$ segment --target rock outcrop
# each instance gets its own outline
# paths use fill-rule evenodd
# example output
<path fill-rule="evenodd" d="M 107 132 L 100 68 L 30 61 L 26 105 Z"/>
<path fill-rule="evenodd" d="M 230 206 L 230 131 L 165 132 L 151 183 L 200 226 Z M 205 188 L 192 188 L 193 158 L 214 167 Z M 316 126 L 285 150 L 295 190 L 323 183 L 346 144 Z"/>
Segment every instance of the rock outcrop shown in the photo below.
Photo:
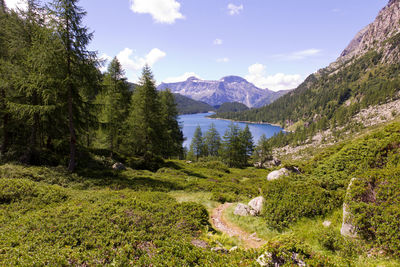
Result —
<path fill-rule="evenodd" d="M 261 214 L 265 201 L 264 197 L 260 196 L 251 200 L 248 204 L 249 205 L 242 204 L 244 203 L 239 203 L 235 209 L 234 213 L 235 215 L 244 216 L 256 216 Z"/>
<path fill-rule="evenodd" d="M 274 171 L 268 174 L 267 179 L 269 181 L 275 180 L 281 178 L 283 176 L 287 176 L 291 173 L 290 172 L 288 169 L 284 168 L 282 168 L 282 169 Z"/>
<path fill-rule="evenodd" d="M 353 223 L 353 219 L 354 217 L 349 210 L 348 204 L 345 202 L 343 205 L 343 220 L 341 230 L 341 235 L 348 237 L 353 238 L 357 237 L 357 233 L 355 225 Z M 348 199 L 352 185 L 356 178 L 352 178 L 347 189 L 346 195 L 346 199 Z"/>
<path fill-rule="evenodd" d="M 261 214 L 265 201 L 264 197 L 260 196 L 259 197 L 252 199 L 248 204 L 249 207 L 255 211 L 257 215 L 260 214 Z"/>
<path fill-rule="evenodd" d="M 390 0 L 388 4 L 380 11 L 374 22 L 370 24 L 360 31 L 341 54 L 336 63 L 342 63 L 354 57 L 358 57 L 363 55 L 371 49 L 377 49 L 383 52 L 383 56 L 381 60 L 384 63 L 394 63 L 399 61 L 400 59 L 399 49 L 395 47 L 389 42 L 386 41 L 400 33 L 400 0 Z"/>

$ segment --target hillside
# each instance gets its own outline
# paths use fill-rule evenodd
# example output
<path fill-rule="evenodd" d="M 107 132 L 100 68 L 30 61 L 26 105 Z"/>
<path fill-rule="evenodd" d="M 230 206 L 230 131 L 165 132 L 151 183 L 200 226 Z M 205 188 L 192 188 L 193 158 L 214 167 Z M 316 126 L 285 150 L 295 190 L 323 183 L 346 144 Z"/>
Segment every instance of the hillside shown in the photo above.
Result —
<path fill-rule="evenodd" d="M 265 89 L 258 88 L 253 84 L 240 77 L 234 76 L 228 76 L 216 81 L 211 81 L 201 80 L 195 77 L 189 77 L 185 82 L 169 83 L 163 83 L 158 86 L 158 90 L 170 89 L 173 93 L 177 93 L 191 98 L 195 100 L 204 102 L 212 106 L 220 105 L 227 102 L 238 102 L 244 104 L 249 107 L 259 107 L 271 103 L 283 95 L 290 91 L 287 90 L 276 92 Z"/>
<path fill-rule="evenodd" d="M 325 129 L 333 125 L 339 126 L 345 124 L 348 119 L 358 113 L 361 109 L 397 99 L 400 88 L 400 21 L 400 0 L 391 0 L 388 4 L 379 14 L 374 22 L 361 31 L 343 52 L 336 62 L 325 68 L 311 75 L 296 89 L 269 105 L 261 108 L 237 113 L 219 113 L 217 117 L 246 121 L 260 121 L 279 124 L 285 127 L 289 127 L 294 124 L 307 127 L 311 126 L 315 129 Z"/>
<path fill-rule="evenodd" d="M 188 114 L 205 113 L 209 111 L 213 111 L 216 109 L 215 108 L 203 102 L 194 100 L 188 97 L 178 94 L 174 94 L 175 100 L 177 105 L 177 109 L 180 115 L 181 114 Z"/>

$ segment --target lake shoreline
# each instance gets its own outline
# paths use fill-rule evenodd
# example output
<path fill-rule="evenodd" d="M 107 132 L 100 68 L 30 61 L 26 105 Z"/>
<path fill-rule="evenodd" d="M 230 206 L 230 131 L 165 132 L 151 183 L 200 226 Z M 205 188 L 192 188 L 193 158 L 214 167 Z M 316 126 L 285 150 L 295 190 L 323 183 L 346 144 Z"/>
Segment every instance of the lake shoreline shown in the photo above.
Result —
<path fill-rule="evenodd" d="M 209 119 L 214 119 L 219 120 L 228 121 L 240 123 L 254 124 L 269 125 L 282 128 L 284 132 L 291 132 L 289 131 L 281 126 L 282 125 L 270 123 L 264 122 L 259 122 L 245 121 L 241 121 L 229 119 L 219 118 L 212 118 L 208 116 L 205 117 Z"/>

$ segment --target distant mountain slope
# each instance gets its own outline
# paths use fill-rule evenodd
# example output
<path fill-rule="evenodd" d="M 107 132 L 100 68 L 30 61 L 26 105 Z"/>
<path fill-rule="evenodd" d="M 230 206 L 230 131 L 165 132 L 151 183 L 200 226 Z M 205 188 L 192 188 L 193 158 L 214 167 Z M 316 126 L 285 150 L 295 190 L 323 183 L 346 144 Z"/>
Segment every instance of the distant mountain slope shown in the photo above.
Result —
<path fill-rule="evenodd" d="M 235 102 L 228 102 L 230 103 L 225 103 L 220 106 L 217 110 L 217 112 L 236 112 L 248 110 L 249 108 L 245 105 L 241 103 Z"/>
<path fill-rule="evenodd" d="M 298 88 L 269 105 L 265 107 L 237 113 L 218 114 L 218 117 L 230 119 L 252 121 L 260 121 L 280 124 L 287 127 L 294 124 L 307 127 L 313 126 L 313 130 L 324 129 L 334 126 L 342 125 L 363 108 L 393 100 L 399 97 L 400 83 L 400 0 L 391 0 L 385 8 L 380 11 L 375 21 L 359 33 L 355 37 L 337 60 L 328 67 L 309 76 Z"/>
<path fill-rule="evenodd" d="M 176 103 L 177 103 L 177 107 L 179 114 L 188 114 L 205 113 L 209 111 L 215 111 L 214 107 L 211 106 L 206 103 L 199 101 L 194 100 L 188 97 L 178 94 L 174 94 Z"/>
<path fill-rule="evenodd" d="M 171 83 L 163 83 L 157 87 L 160 91 L 169 88 L 173 93 L 177 93 L 192 98 L 192 99 L 205 102 L 213 106 L 220 105 L 227 102 L 238 102 L 244 104 L 249 107 L 259 107 L 271 103 L 289 91 L 282 91 L 276 92 L 265 89 L 260 89 L 253 84 L 238 76 L 228 76 L 216 81 L 209 81 L 197 79 L 196 77 L 189 77 L 185 82 Z"/>

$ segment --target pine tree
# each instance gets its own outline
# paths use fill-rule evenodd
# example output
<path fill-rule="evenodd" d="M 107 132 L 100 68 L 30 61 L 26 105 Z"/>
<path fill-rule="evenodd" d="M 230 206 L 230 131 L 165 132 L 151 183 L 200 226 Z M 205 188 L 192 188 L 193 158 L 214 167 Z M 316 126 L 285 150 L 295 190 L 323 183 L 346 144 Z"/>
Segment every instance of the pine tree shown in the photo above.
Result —
<path fill-rule="evenodd" d="M 205 147 L 207 148 L 207 152 L 208 156 L 218 156 L 218 153 L 220 149 L 221 143 L 221 139 L 220 135 L 216 129 L 215 125 L 216 124 L 212 123 L 209 128 L 204 137 Z"/>
<path fill-rule="evenodd" d="M 195 156 L 197 161 L 201 156 L 205 155 L 204 154 L 204 145 L 202 133 L 201 128 L 200 126 L 197 126 L 191 143 L 190 148 L 189 154 L 191 154 Z"/>
<path fill-rule="evenodd" d="M 81 8 L 77 6 L 78 0 L 53 0 L 50 11 L 54 19 L 52 21 L 53 25 L 61 39 L 63 50 L 62 58 L 64 59 L 63 65 L 64 69 L 63 78 L 65 82 L 65 94 L 66 112 L 68 115 L 68 122 L 70 150 L 70 158 L 68 166 L 69 171 L 74 171 L 76 166 L 77 134 L 77 128 L 80 121 L 80 117 L 85 117 L 83 115 L 85 103 L 82 98 L 81 92 L 83 84 L 91 79 L 86 76 L 91 67 L 97 66 L 96 54 L 87 50 L 88 45 L 93 36 L 82 23 L 83 17 L 87 14 Z"/>
<path fill-rule="evenodd" d="M 9 80 L 8 74 L 9 54 L 7 47 L 6 25 L 8 24 L 8 15 L 6 11 L 6 6 L 4 0 L 1 0 L 0 3 L 0 57 L 0 107 L 1 133 L 0 137 L 1 141 L 0 148 L 0 156 L 2 156 L 7 152 L 9 139 L 8 125 L 9 119 L 9 113 L 7 107 L 7 98 L 9 86 L 8 82 Z"/>
<path fill-rule="evenodd" d="M 160 109 L 160 101 L 151 69 L 147 66 L 145 66 L 142 73 L 139 84 L 136 88 L 132 96 L 131 109 L 127 122 L 128 125 L 126 141 L 128 146 L 129 153 L 148 159 L 162 154 L 162 145 L 163 139 L 161 114 Z"/>
<path fill-rule="evenodd" d="M 167 88 L 167 90 L 160 92 L 161 106 L 161 113 L 163 129 L 164 133 L 163 148 L 163 156 L 166 158 L 173 156 L 183 156 L 183 149 L 182 145 L 184 140 L 182 129 L 178 121 L 178 113 L 177 106 L 174 95 Z"/>

